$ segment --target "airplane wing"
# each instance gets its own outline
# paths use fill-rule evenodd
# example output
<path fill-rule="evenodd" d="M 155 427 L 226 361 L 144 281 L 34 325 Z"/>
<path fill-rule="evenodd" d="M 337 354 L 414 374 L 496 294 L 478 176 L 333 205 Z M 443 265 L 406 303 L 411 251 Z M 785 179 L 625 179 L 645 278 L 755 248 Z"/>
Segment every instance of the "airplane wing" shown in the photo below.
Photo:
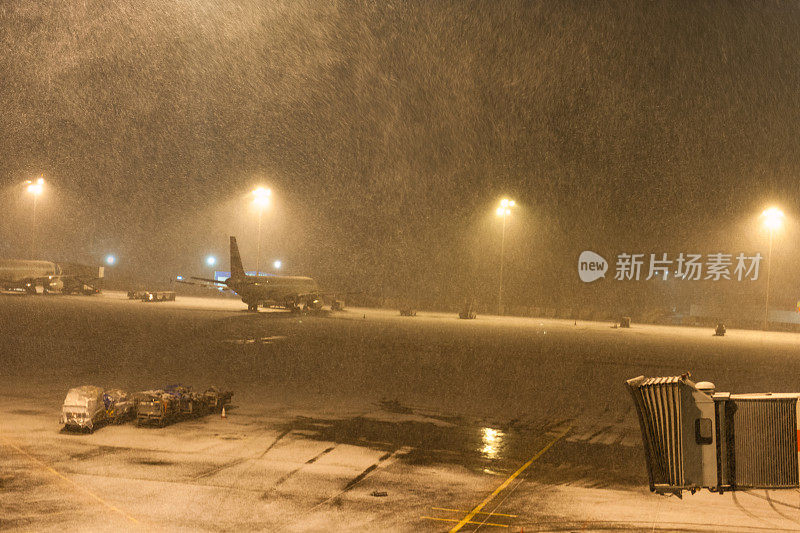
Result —
<path fill-rule="evenodd" d="M 223 284 L 224 286 L 224 282 L 216 279 L 212 279 L 192 276 L 190 279 L 194 280 L 207 282 L 217 284 Z"/>
<path fill-rule="evenodd" d="M 225 290 L 230 290 L 224 283 L 218 280 L 208 279 L 209 278 L 190 277 L 188 280 L 179 275 L 176 279 L 177 283 L 218 289 Z M 189 281 L 194 280 L 196 281 Z"/>

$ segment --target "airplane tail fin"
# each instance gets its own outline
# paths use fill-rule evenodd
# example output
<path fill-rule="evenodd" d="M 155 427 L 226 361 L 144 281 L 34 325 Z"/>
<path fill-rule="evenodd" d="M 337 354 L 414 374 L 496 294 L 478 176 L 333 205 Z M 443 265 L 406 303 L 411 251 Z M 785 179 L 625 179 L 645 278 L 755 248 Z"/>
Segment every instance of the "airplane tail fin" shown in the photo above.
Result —
<path fill-rule="evenodd" d="M 230 236 L 230 260 L 231 278 L 244 278 L 245 274 L 236 239 L 234 236 Z"/>

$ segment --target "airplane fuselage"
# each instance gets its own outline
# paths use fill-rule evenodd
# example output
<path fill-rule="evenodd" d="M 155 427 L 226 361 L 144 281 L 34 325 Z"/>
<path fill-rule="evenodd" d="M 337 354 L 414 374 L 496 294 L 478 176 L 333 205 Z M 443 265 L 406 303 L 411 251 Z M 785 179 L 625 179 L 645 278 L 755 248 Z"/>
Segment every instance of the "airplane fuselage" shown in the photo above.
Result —
<path fill-rule="evenodd" d="M 30 292 L 35 292 L 35 285 L 39 284 L 48 289 L 57 290 L 61 288 L 61 268 L 55 263 L 47 261 L 31 260 L 3 259 L 0 262 L 0 287 L 7 289 L 24 289 Z"/>
<path fill-rule="evenodd" d="M 318 287 L 314 279 L 308 277 L 294 276 L 246 276 L 242 278 L 230 277 L 225 282 L 226 286 L 241 297 L 243 302 L 249 305 L 292 307 L 305 303 L 307 299 L 318 292 Z"/>

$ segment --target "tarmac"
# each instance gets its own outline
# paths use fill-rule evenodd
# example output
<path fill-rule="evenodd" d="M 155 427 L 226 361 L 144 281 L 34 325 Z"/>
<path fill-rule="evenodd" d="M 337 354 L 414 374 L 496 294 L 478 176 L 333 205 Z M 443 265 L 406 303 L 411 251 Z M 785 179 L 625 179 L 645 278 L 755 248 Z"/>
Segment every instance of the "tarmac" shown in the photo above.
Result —
<path fill-rule="evenodd" d="M 718 390 L 737 392 L 800 392 L 800 335 L 788 333 L 729 330 L 725 337 L 713 337 L 711 329 L 639 325 L 615 330 L 608 323 L 485 316 L 466 321 L 440 312 L 404 317 L 391 310 L 356 309 L 305 316 L 278 311 L 248 313 L 238 299 L 179 297 L 175 302 L 149 303 L 127 300 L 121 292 L 95 296 L 42 296 L 0 295 L 0 324 L 4 338 L 0 355 L 0 529 L 16 531 L 477 531 L 663 530 L 668 531 L 800 531 L 800 493 L 796 490 L 755 490 L 718 495 L 705 491 L 679 499 L 649 493 L 639 428 L 623 381 L 637 375 L 676 375 L 691 370 L 693 379 L 715 381 Z M 179 383 L 201 389 L 213 385 L 235 391 L 226 419 L 216 415 L 174 423 L 163 428 L 139 428 L 131 423 L 101 427 L 92 434 L 65 433 L 57 422 L 66 390 L 86 383 L 135 391 Z"/>

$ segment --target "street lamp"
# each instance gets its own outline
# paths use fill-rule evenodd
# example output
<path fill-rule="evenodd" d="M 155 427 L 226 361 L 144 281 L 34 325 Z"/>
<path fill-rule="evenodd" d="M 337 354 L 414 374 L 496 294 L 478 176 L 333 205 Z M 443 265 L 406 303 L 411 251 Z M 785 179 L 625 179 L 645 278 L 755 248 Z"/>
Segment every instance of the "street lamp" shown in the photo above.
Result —
<path fill-rule="evenodd" d="M 216 257 L 212 255 L 208 255 L 210 256 L 207 256 L 205 261 L 206 263 L 209 267 L 213 267 L 216 263 Z"/>
<path fill-rule="evenodd" d="M 497 216 L 502 217 L 502 226 L 501 249 L 500 259 L 499 280 L 498 305 L 498 314 L 503 315 L 502 297 L 503 277 L 504 255 L 504 245 L 505 239 L 506 219 L 511 213 L 511 208 L 515 206 L 515 201 L 503 198 L 501 201 L 496 211 Z"/>
<path fill-rule="evenodd" d="M 110 254 L 106 256 L 105 261 L 107 265 L 112 266 L 116 263 L 116 257 L 112 254 Z"/>
<path fill-rule="evenodd" d="M 27 192 L 33 195 L 33 206 L 32 229 L 31 255 L 36 256 L 36 210 L 38 198 L 43 193 L 44 181 L 43 176 L 41 176 L 35 180 L 29 180 L 24 183 L 27 185 Z"/>
<path fill-rule="evenodd" d="M 273 266 L 275 270 L 279 270 L 282 266 L 282 262 L 280 260 L 276 260 L 275 262 L 274 260 Z"/>
<path fill-rule="evenodd" d="M 769 230 L 769 248 L 767 260 L 767 278 L 765 302 L 764 325 L 764 329 L 768 330 L 768 314 L 770 291 L 771 259 L 773 244 L 773 240 L 774 232 L 782 227 L 785 215 L 778 207 L 770 207 L 762 212 L 762 217 L 764 221 L 764 226 Z"/>
<path fill-rule="evenodd" d="M 270 204 L 271 190 L 263 187 L 258 187 L 251 192 L 254 198 L 253 203 L 258 210 L 258 223 L 257 244 L 256 275 L 259 275 L 260 261 L 261 228 L 263 211 Z"/>

